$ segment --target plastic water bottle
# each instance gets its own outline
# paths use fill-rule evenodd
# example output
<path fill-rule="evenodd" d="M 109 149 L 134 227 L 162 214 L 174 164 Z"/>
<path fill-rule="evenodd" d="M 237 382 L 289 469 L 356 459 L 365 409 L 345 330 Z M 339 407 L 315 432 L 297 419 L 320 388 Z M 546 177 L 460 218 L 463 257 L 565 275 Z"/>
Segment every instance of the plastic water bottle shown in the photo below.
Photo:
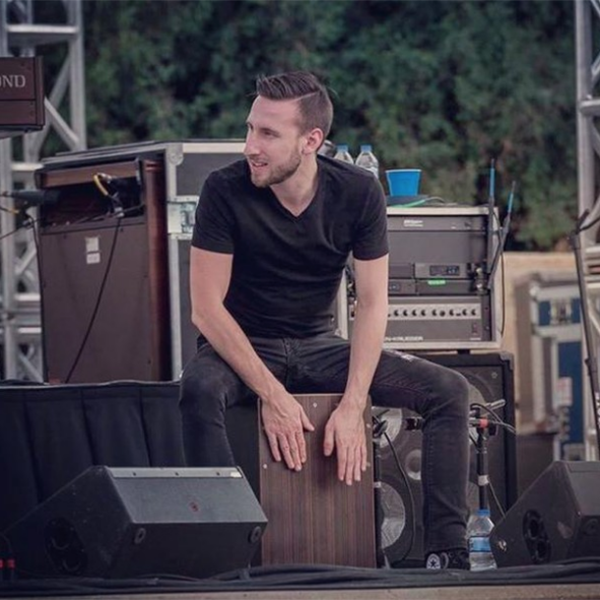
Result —
<path fill-rule="evenodd" d="M 349 148 L 347 144 L 339 144 L 337 147 L 337 151 L 334 158 L 346 163 L 354 164 L 354 160 L 352 156 L 349 151 Z"/>
<path fill-rule="evenodd" d="M 365 169 L 372 173 L 376 178 L 379 178 L 379 162 L 372 150 L 372 146 L 367 144 L 360 146 L 360 153 L 356 160 L 356 165 Z"/>
<path fill-rule="evenodd" d="M 467 534 L 469 546 L 469 558 L 471 571 L 480 571 L 494 569 L 497 567 L 490 545 L 490 535 L 494 525 L 490 517 L 490 513 L 489 509 L 479 509 L 474 513 L 472 513 L 468 521 L 467 528 Z"/>

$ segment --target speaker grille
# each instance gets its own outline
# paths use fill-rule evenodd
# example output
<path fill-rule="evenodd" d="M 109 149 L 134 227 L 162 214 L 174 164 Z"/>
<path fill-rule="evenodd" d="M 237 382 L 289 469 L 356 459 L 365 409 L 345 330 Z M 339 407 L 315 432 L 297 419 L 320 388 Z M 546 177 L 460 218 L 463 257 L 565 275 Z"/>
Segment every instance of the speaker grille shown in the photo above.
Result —
<path fill-rule="evenodd" d="M 401 560 L 409 555 L 422 555 L 422 541 L 423 537 L 421 513 L 422 506 L 421 489 L 421 435 L 417 432 L 404 430 L 406 419 L 416 415 L 408 410 L 374 407 L 373 414 L 378 421 L 385 423 L 385 432 L 376 443 L 376 459 L 379 464 L 378 474 L 381 485 L 378 489 L 377 500 L 377 507 L 380 548 L 390 562 Z"/>
<path fill-rule="evenodd" d="M 421 566 L 424 556 L 422 511 L 423 501 L 421 485 L 421 451 L 422 435 L 420 431 L 409 431 L 405 429 L 407 420 L 417 415 L 406 409 L 389 409 L 381 407 L 373 407 L 374 418 L 386 422 L 385 434 L 376 445 L 377 474 L 381 483 L 377 496 L 377 507 L 380 551 L 391 565 L 404 567 Z M 511 357 L 495 353 L 484 355 L 428 355 L 424 357 L 454 369 L 463 374 L 469 382 L 469 404 L 476 403 L 485 405 L 500 399 L 506 399 L 505 407 L 497 411 L 498 416 L 510 425 L 514 425 L 514 387 Z M 497 523 L 516 499 L 516 477 L 515 440 L 512 434 L 502 428 L 488 440 L 488 453 L 490 477 L 497 500 L 489 494 L 493 520 Z M 470 461 L 470 473 L 467 493 L 470 510 L 476 510 L 479 500 L 475 448 L 471 444 Z M 476 433 L 473 429 L 470 436 L 475 437 Z"/>

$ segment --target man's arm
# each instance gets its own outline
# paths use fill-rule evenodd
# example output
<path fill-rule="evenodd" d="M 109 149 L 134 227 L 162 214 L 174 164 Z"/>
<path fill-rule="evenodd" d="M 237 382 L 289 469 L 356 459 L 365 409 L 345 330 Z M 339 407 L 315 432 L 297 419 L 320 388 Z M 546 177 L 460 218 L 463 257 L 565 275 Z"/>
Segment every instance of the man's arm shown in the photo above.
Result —
<path fill-rule="evenodd" d="M 273 456 L 278 462 L 283 458 L 290 469 L 300 470 L 306 459 L 306 447 L 303 433 L 304 429 L 312 431 L 313 427 L 301 406 L 285 389 L 283 385 L 276 379 L 256 353 L 246 335 L 223 304 L 231 279 L 233 255 L 213 252 L 192 247 L 190 261 L 190 287 L 192 310 L 192 321 L 215 350 L 262 400 L 262 419 Z"/>
<path fill-rule="evenodd" d="M 366 261 L 354 260 L 355 283 L 357 298 L 351 348 L 348 380 L 342 400 L 328 421 L 325 432 L 324 452 L 329 456 L 335 448 L 338 462 L 338 478 L 348 484 L 361 479 L 361 471 L 366 470 L 367 452 L 364 425 L 364 412 L 369 391 L 376 368 L 380 359 L 387 321 L 388 301 L 388 254 L 378 259 Z"/>

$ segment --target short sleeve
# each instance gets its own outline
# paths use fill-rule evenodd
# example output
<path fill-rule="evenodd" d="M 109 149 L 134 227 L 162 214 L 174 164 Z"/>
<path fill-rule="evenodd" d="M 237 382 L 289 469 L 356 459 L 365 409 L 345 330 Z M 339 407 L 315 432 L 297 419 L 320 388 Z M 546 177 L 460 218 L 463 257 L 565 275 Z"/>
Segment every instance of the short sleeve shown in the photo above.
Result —
<path fill-rule="evenodd" d="M 195 221 L 192 238 L 192 246 L 210 251 L 229 254 L 234 254 L 234 222 L 225 197 L 220 190 L 216 175 L 212 173 L 205 182 L 200 195 L 195 214 Z"/>
<path fill-rule="evenodd" d="M 387 232 L 387 217 L 385 196 L 379 182 L 374 180 L 370 184 L 364 198 L 364 208 L 355 229 L 352 251 L 355 258 L 361 260 L 373 260 L 386 255 L 389 251 Z"/>

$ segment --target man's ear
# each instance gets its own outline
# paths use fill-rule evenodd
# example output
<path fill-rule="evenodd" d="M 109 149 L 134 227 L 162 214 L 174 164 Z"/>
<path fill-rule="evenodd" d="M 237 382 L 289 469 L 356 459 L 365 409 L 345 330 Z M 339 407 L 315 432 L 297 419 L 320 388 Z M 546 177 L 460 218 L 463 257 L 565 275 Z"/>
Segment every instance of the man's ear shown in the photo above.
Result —
<path fill-rule="evenodd" d="M 324 136 L 323 131 L 319 128 L 313 128 L 306 136 L 306 141 L 304 149 L 304 153 L 309 154 L 315 152 L 315 154 L 322 144 L 324 140 Z"/>

